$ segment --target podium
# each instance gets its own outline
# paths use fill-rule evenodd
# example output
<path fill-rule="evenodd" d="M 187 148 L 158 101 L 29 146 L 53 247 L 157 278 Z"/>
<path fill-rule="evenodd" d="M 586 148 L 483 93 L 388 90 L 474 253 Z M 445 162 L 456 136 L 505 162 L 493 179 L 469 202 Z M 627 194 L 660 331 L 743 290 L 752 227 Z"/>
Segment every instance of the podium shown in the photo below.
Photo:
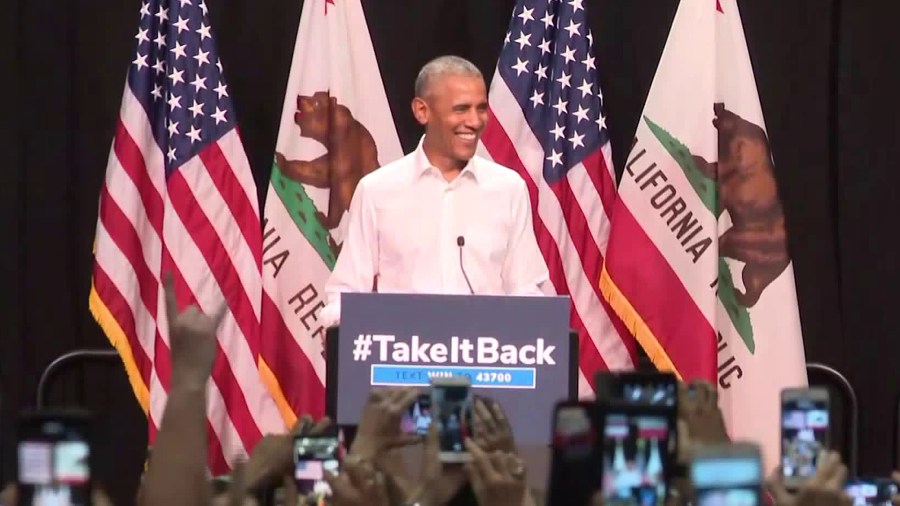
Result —
<path fill-rule="evenodd" d="M 501 404 L 508 417 L 518 445 L 546 448 L 551 441 L 551 419 L 555 402 L 578 397 L 578 335 L 569 329 L 570 302 L 568 297 L 361 293 L 342 294 L 341 327 L 328 329 L 326 337 L 326 412 L 338 425 L 356 426 L 371 388 L 382 386 L 412 386 L 427 389 L 432 376 L 464 375 L 470 378 L 474 395 L 489 397 Z"/>

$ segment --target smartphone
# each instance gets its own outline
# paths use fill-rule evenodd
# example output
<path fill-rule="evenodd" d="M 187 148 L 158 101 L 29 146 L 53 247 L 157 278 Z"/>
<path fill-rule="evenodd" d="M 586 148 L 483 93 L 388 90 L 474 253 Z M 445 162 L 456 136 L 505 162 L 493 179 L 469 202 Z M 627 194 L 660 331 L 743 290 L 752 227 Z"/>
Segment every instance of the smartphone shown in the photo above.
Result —
<path fill-rule="evenodd" d="M 781 455 L 784 485 L 789 489 L 799 488 L 804 482 L 815 475 L 820 453 L 829 446 L 829 392 L 823 388 L 789 388 L 781 391 Z"/>
<path fill-rule="evenodd" d="M 892 506 L 892 497 L 900 492 L 900 487 L 892 480 L 888 478 L 856 478 L 858 479 L 848 480 L 843 489 L 850 497 L 854 506 L 874 505 L 875 506 Z"/>
<path fill-rule="evenodd" d="M 405 434 L 410 434 L 427 435 L 432 419 L 431 398 L 430 394 L 421 394 L 411 406 L 404 411 L 401 421 L 401 431 Z"/>
<path fill-rule="evenodd" d="M 552 421 L 552 433 L 550 474 L 547 505 L 590 504 L 592 497 L 600 485 L 599 475 L 595 470 L 600 466 L 596 451 L 597 441 L 594 419 L 595 409 L 593 402 L 579 401 L 560 401 L 555 405 Z"/>
<path fill-rule="evenodd" d="M 595 375 L 595 389 L 598 401 L 604 402 L 609 401 L 640 405 L 660 406 L 672 409 L 677 409 L 678 389 L 677 377 L 671 372 L 654 372 L 650 373 L 638 372 L 619 372 L 601 371 Z"/>
<path fill-rule="evenodd" d="M 619 402 L 609 403 L 601 408 L 599 416 L 600 424 L 599 453 L 601 461 L 600 469 L 602 474 L 601 490 L 605 506 L 627 505 L 662 506 L 666 501 L 671 465 L 674 461 L 676 434 L 676 411 L 659 406 L 642 406 Z"/>
<path fill-rule="evenodd" d="M 36 411 L 23 413 L 18 419 L 18 439 L 17 443 L 19 498 L 19 504 L 24 505 L 50 504 L 68 506 L 90 505 L 92 480 L 91 475 L 91 415 L 82 411 Z"/>
<path fill-rule="evenodd" d="M 331 497 L 331 488 L 325 480 L 325 471 L 330 472 L 335 475 L 339 474 L 340 464 L 342 457 L 342 441 L 338 434 L 316 436 L 294 436 L 294 478 L 299 493 L 303 496 L 314 496 L 317 503 L 321 502 L 327 497 Z"/>
<path fill-rule="evenodd" d="M 439 459 L 445 463 L 458 463 L 470 461 L 470 456 L 463 445 L 466 438 L 472 437 L 473 427 L 473 400 L 470 380 L 462 375 L 446 378 L 432 378 L 431 385 L 430 399 L 433 416 L 438 425 L 439 439 Z"/>
<path fill-rule="evenodd" d="M 691 480 L 694 486 L 696 506 L 760 506 L 763 475 L 761 453 L 758 445 L 750 443 L 728 444 L 699 446 L 694 450 L 690 470 Z"/>

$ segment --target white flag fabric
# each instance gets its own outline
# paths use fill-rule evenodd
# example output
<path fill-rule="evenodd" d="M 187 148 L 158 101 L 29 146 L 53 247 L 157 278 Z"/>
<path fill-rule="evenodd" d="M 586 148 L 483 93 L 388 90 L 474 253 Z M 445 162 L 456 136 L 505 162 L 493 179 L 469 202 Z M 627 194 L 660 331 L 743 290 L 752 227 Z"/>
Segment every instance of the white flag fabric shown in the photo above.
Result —
<path fill-rule="evenodd" d="M 775 177 L 775 168 L 741 20 L 736 0 L 689 0 L 679 6 L 636 133 L 636 138 L 619 186 L 619 197 L 613 216 L 608 253 L 601 280 L 602 292 L 659 368 L 676 371 L 683 380 L 706 379 L 718 386 L 721 405 L 731 437 L 761 444 L 767 470 L 773 470 L 779 456 L 779 399 L 781 388 L 806 385 L 805 359 L 792 266 L 787 246 L 784 217 Z"/>
<path fill-rule="evenodd" d="M 340 250 L 345 215 L 358 179 L 380 166 L 403 156 L 389 106 L 360 0 L 308 0 L 304 2 L 280 124 L 271 180 L 264 210 L 263 267 L 264 289 L 263 336 L 260 370 L 287 424 L 292 425 L 299 414 L 309 413 L 318 416 L 324 414 L 325 374 L 324 345 L 325 330 L 317 316 L 325 304 L 324 286 Z"/>

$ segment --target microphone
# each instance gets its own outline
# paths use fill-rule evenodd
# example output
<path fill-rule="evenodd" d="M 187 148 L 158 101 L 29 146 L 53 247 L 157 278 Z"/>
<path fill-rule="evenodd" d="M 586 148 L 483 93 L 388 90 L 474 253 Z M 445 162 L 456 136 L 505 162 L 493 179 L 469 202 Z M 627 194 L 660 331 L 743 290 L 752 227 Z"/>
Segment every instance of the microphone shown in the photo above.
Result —
<path fill-rule="evenodd" d="M 459 260 L 460 268 L 471 294 L 474 295 L 474 291 L 465 270 L 463 262 L 463 248 L 465 245 L 465 237 L 461 235 L 457 237 L 456 243 L 459 249 Z"/>

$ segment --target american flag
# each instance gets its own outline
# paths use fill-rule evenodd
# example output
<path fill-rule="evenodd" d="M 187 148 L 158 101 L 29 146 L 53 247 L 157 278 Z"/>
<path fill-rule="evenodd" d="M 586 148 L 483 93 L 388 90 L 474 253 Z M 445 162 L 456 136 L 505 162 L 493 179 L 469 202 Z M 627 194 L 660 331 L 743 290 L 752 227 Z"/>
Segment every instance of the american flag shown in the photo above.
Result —
<path fill-rule="evenodd" d="M 516 170 L 524 179 L 530 192 L 536 237 L 557 293 L 572 296 L 571 325 L 580 335 L 581 391 L 585 392 L 597 370 L 632 369 L 635 360 L 636 348 L 632 337 L 601 296 L 598 286 L 609 230 L 608 212 L 616 199 L 615 179 L 595 60 L 592 50 L 593 39 L 582 0 L 520 0 L 516 5 L 492 82 L 489 96 L 490 120 L 482 136 L 482 142 L 487 154 L 497 162 Z"/>
<path fill-rule="evenodd" d="M 230 307 L 218 335 L 218 354 L 208 392 L 207 420 L 210 471 L 217 474 L 227 471 L 234 459 L 248 452 L 264 433 L 284 431 L 283 423 L 270 395 L 261 382 L 257 367 L 260 333 L 262 239 L 255 183 L 238 134 L 232 105 L 203 0 L 147 0 L 141 6 L 139 26 L 101 195 L 95 245 L 95 260 L 90 304 L 93 314 L 122 357 L 133 388 L 148 417 L 151 445 L 162 418 L 172 371 L 161 283 L 162 273 L 173 273 L 179 307 L 195 304 L 204 312 L 212 312 L 224 299 Z"/>

